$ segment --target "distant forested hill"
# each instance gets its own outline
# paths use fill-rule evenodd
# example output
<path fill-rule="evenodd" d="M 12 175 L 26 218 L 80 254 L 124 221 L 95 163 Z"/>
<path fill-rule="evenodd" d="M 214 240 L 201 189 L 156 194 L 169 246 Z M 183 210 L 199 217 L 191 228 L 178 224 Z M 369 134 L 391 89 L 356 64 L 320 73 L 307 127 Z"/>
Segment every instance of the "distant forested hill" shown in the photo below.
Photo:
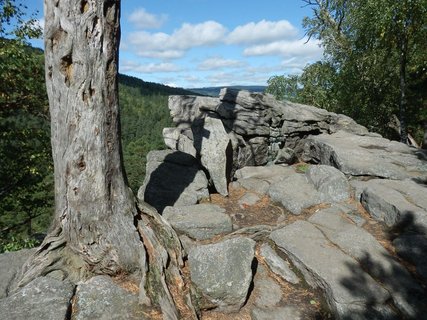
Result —
<path fill-rule="evenodd" d="M 119 74 L 119 83 L 124 86 L 133 88 L 137 88 L 141 95 L 150 95 L 154 94 L 167 95 L 194 95 L 194 92 L 181 88 L 172 87 L 158 83 L 148 82 L 135 77 L 122 74 Z"/>
<path fill-rule="evenodd" d="M 225 87 L 226 86 L 221 86 L 223 87 L 209 87 L 197 88 L 185 89 L 192 92 L 192 94 L 197 94 L 217 97 L 219 94 L 221 89 Z M 266 86 L 227 86 L 227 88 L 229 88 L 241 90 L 247 90 L 251 92 L 263 92 L 266 88 Z"/>

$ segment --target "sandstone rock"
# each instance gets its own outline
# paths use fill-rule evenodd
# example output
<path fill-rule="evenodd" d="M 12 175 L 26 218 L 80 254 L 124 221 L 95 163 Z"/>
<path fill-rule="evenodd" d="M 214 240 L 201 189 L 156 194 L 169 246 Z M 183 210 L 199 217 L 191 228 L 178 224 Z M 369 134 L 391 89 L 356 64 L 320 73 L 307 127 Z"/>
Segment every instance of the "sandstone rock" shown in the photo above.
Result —
<path fill-rule="evenodd" d="M 257 270 L 256 276 L 254 280 L 254 290 L 252 294 L 255 296 L 254 303 L 257 307 L 266 308 L 271 308 L 279 304 L 282 298 L 282 288 L 273 279 L 268 276 L 266 271 L 262 265 L 258 265 Z"/>
<path fill-rule="evenodd" d="M 194 130 L 194 144 L 195 148 L 201 157 L 201 162 L 208 172 L 218 193 L 224 196 L 228 195 L 228 191 L 227 187 L 229 178 L 227 171 L 228 166 L 231 165 L 231 147 L 230 140 L 220 119 L 218 119 L 207 116 L 203 120 L 201 125 L 197 125 Z"/>
<path fill-rule="evenodd" d="M 389 227 L 399 223 L 399 229 L 411 230 L 420 233 L 427 234 L 427 197 L 425 197 L 426 187 L 409 180 L 401 181 L 384 180 L 380 179 L 375 179 L 367 182 L 364 190 L 361 196 L 361 203 L 374 219 L 385 222 Z"/>
<path fill-rule="evenodd" d="M 192 136 L 192 132 L 190 129 L 170 128 L 164 128 L 162 132 L 165 144 L 168 148 L 186 153 L 196 158 L 197 156 L 197 152 L 194 146 L 194 138 L 188 136 Z"/>
<path fill-rule="evenodd" d="M 89 320 L 93 319 L 106 320 L 114 319 L 118 320 L 149 319 L 143 315 L 143 308 L 138 301 L 138 295 L 129 292 L 120 287 L 108 276 L 96 276 L 83 283 L 78 285 L 76 293 L 75 312 L 72 319 L 79 320 Z"/>
<path fill-rule="evenodd" d="M 138 191 L 138 200 L 146 202 L 153 206 L 161 213 L 166 206 L 181 205 L 190 205 L 198 203 L 198 201 L 209 196 L 207 187 L 208 183 L 206 176 L 200 168 L 196 159 L 190 155 L 179 151 L 164 150 L 162 151 L 151 151 L 147 156 L 146 176 L 143 184 Z"/>
<path fill-rule="evenodd" d="M 198 240 L 203 240 L 208 239 L 220 234 L 228 233 L 232 231 L 232 222 L 230 217 L 226 214 L 224 209 L 216 205 L 210 204 L 197 204 L 199 205 L 185 206 L 166 207 L 163 213 L 164 218 L 169 222 L 174 229 L 191 237 Z"/>
<path fill-rule="evenodd" d="M 19 251 L 0 254 L 0 299 L 6 297 L 9 293 L 10 287 L 15 278 L 19 273 L 23 265 L 30 256 L 34 253 L 36 249 L 24 249 Z"/>
<path fill-rule="evenodd" d="M 270 237 L 283 252 L 291 259 L 293 263 L 303 274 L 308 284 L 313 287 L 322 289 L 326 297 L 329 306 L 334 313 L 339 318 L 344 318 L 357 311 L 368 310 L 376 305 L 383 306 L 389 297 L 389 293 L 377 283 L 359 266 L 358 262 L 335 247 L 326 239 L 322 232 L 311 223 L 304 221 L 298 221 L 294 223 L 271 233 Z"/>
<path fill-rule="evenodd" d="M 262 195 L 266 194 L 270 185 L 267 181 L 262 180 L 255 178 L 247 178 L 245 179 L 240 179 L 236 181 L 232 182 L 232 184 L 231 184 L 233 188 L 243 188 L 254 193 Z"/>
<path fill-rule="evenodd" d="M 280 277 L 284 280 L 289 282 L 293 284 L 297 284 L 300 280 L 296 275 L 290 268 L 288 264 L 267 244 L 263 244 L 260 248 L 260 254 L 264 259 L 266 263 L 273 273 L 274 273 Z"/>
<path fill-rule="evenodd" d="M 296 173 L 278 182 L 272 184 L 268 190 L 268 194 L 272 201 L 281 203 L 287 210 L 296 215 L 301 214 L 303 209 L 313 206 L 322 202 L 320 195 L 313 185 L 310 183 L 305 175 Z"/>
<path fill-rule="evenodd" d="M 10 320 L 35 319 L 63 320 L 67 318 L 71 301 L 73 294 L 74 285 L 69 282 L 64 282 L 48 277 L 41 277 L 34 280 L 18 291 L 7 297 L 0 300 L 0 309 L 1 311 L 0 318 Z"/>
<path fill-rule="evenodd" d="M 213 244 L 203 245 L 191 249 L 188 256 L 191 278 L 196 287 L 221 311 L 232 312 L 238 311 L 242 307 L 245 302 L 249 287 L 252 280 L 252 264 L 254 257 L 254 253 L 255 241 L 248 238 L 239 237 Z"/>
<path fill-rule="evenodd" d="M 397 308 L 409 318 L 415 318 L 423 312 L 422 307 L 427 301 L 423 301 L 423 290 L 412 277 L 409 272 L 392 257 L 378 242 L 374 237 L 365 230 L 356 226 L 348 220 L 343 212 L 337 207 L 330 208 L 321 210 L 313 215 L 308 221 L 316 225 L 332 243 L 340 248 L 344 252 L 357 260 L 371 276 L 378 280 L 390 293 Z"/>
<path fill-rule="evenodd" d="M 310 137 L 306 140 L 302 157 L 304 161 L 309 161 L 334 166 L 344 173 L 350 175 L 358 176 L 362 175 L 394 179 L 402 179 L 414 177 L 423 178 L 427 178 L 427 162 L 420 159 L 417 154 L 416 150 L 398 142 L 392 141 L 379 137 L 357 135 L 342 131 L 331 134 L 322 134 Z"/>
<path fill-rule="evenodd" d="M 321 202 L 340 202 L 349 199 L 351 195 L 350 192 L 350 185 L 347 179 L 343 173 L 334 167 L 326 165 L 317 165 L 313 166 L 310 166 L 306 173 L 309 180 L 315 187 L 319 193 Z"/>

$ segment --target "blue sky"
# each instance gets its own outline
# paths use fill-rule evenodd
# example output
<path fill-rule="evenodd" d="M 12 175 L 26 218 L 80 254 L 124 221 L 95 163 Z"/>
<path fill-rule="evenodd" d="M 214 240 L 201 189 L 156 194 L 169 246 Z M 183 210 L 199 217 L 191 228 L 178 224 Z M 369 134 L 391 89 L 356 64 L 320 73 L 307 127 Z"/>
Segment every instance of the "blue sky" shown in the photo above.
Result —
<path fill-rule="evenodd" d="M 304 7 L 303 0 L 267 0 L 259 1 L 227 0 L 148 0 L 144 1 L 130 0 L 122 0 L 120 62 L 120 72 L 153 82 L 188 88 L 210 86 L 241 85 L 265 85 L 270 76 L 276 75 L 300 73 L 304 66 L 321 58 L 322 50 L 314 39 L 307 43 L 301 24 L 303 17 L 311 14 L 310 8 Z M 26 3 L 30 10 L 39 9 L 38 18 L 43 22 L 43 0 L 27 0 Z M 41 41 L 37 41 L 38 46 L 42 46 Z"/>

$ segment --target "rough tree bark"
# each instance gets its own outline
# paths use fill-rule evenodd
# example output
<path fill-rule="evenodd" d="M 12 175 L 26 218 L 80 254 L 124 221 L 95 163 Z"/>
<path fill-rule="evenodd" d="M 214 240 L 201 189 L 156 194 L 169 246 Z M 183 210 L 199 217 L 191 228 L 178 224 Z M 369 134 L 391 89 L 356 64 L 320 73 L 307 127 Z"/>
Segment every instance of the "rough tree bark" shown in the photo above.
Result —
<path fill-rule="evenodd" d="M 140 296 L 143 303 L 159 305 L 167 319 L 175 319 L 180 316 L 175 305 L 180 305 L 184 311 L 195 315 L 190 301 L 183 301 L 187 294 L 179 268 L 182 264 L 180 243 L 174 231 L 154 210 L 142 204 L 138 207 L 132 194 L 125 181 L 121 154 L 118 100 L 117 70 L 120 29 L 120 0 L 45 0 L 45 58 L 46 80 L 51 116 L 52 151 L 54 162 L 55 194 L 55 214 L 53 223 L 46 238 L 35 254 L 24 266 L 20 280 L 15 286 L 21 287 L 37 277 L 52 273 L 75 282 L 87 279 L 96 274 L 119 275 L 130 275 L 140 281 Z"/>

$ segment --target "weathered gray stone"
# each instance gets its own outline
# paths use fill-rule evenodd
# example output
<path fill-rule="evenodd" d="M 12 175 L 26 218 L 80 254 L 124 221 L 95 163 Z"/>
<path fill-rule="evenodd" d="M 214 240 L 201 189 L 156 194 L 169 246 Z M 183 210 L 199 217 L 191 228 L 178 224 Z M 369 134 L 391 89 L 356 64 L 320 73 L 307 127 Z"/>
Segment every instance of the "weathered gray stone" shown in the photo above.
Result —
<path fill-rule="evenodd" d="M 228 181 L 230 177 L 228 177 L 227 168 L 231 160 L 231 147 L 230 138 L 225 130 L 221 120 L 207 116 L 204 119 L 201 125 L 196 126 L 193 131 L 194 135 L 194 144 L 195 148 L 201 157 L 201 163 L 208 171 L 216 190 L 222 195 L 224 196 L 228 195 Z"/>
<path fill-rule="evenodd" d="M 191 276 L 191 280 L 200 291 L 220 310 L 228 312 L 238 311 L 244 304 L 252 278 L 252 264 L 254 257 L 255 243 L 252 239 L 240 237 L 213 244 L 197 246 L 190 251 L 188 257 Z"/>
<path fill-rule="evenodd" d="M 277 305 L 281 301 L 282 297 L 282 290 L 280 286 L 271 278 L 265 275 L 261 277 L 255 277 L 254 284 L 254 289 L 253 293 L 255 296 L 254 304 L 258 307 L 264 308 L 273 307 Z M 257 271 L 257 276 L 261 267 L 262 266 L 258 266 Z"/>
<path fill-rule="evenodd" d="M 181 205 L 190 205 L 198 203 L 198 201 L 209 196 L 207 187 L 208 183 L 206 176 L 200 168 L 196 159 L 190 155 L 179 151 L 165 150 L 160 151 L 152 151 L 147 154 L 146 176 L 144 182 L 138 192 L 138 199 L 146 202 L 153 206 L 161 213 L 166 206 Z"/>
<path fill-rule="evenodd" d="M 402 313 L 411 318 L 416 318 L 422 310 L 421 306 L 427 302 L 422 300 L 424 295 L 422 289 L 411 276 L 408 271 L 393 258 L 378 242 L 372 235 L 365 230 L 356 226 L 347 219 L 345 214 L 337 207 L 330 208 L 321 210 L 313 215 L 308 221 L 316 225 L 323 232 L 327 239 L 337 246 L 346 253 L 356 259 L 372 277 L 379 280 L 391 294 L 395 305 L 399 308 Z"/>
<path fill-rule="evenodd" d="M 297 307 L 293 306 L 283 306 L 285 307 L 267 308 L 254 308 L 251 313 L 252 320 L 298 320 L 303 319 L 301 312 Z"/>
<path fill-rule="evenodd" d="M 19 251 L 0 254 L 0 299 L 6 297 L 9 293 L 10 287 L 16 276 L 17 276 L 26 260 L 34 253 L 36 249 L 24 249 Z"/>
<path fill-rule="evenodd" d="M 318 204 L 322 202 L 320 195 L 313 185 L 310 183 L 305 175 L 296 173 L 278 182 L 272 184 L 268 190 L 268 194 L 272 201 L 281 203 L 287 210 L 296 215 L 301 214 L 302 210 Z"/>
<path fill-rule="evenodd" d="M 165 145 L 171 149 L 183 152 L 189 154 L 194 157 L 197 157 L 197 152 L 194 146 L 193 136 L 191 139 L 189 136 L 190 134 L 192 137 L 192 132 L 189 128 L 185 129 L 177 128 L 164 128 L 162 133 L 164 139 Z"/>
<path fill-rule="evenodd" d="M 401 181 L 375 179 L 366 182 L 366 187 L 362 193 L 361 198 L 361 203 L 374 219 L 385 222 L 389 227 L 399 223 L 400 229 L 411 230 L 420 233 L 427 234 L 427 212 L 426 187 L 409 180 Z"/>
<path fill-rule="evenodd" d="M 284 261 L 269 245 L 265 243 L 265 244 L 261 245 L 259 253 L 264 259 L 266 263 L 271 270 L 273 272 L 284 280 L 289 282 L 295 284 L 299 283 L 299 279 L 296 275 L 290 268 L 287 262 Z"/>
<path fill-rule="evenodd" d="M 168 101 L 168 107 L 173 121 L 176 126 L 180 128 L 190 128 L 193 122 L 201 119 L 206 115 L 200 110 L 203 108 L 214 108 L 220 102 L 218 98 L 205 97 L 197 96 L 169 96 Z"/>
<path fill-rule="evenodd" d="M 347 179 L 343 173 L 334 167 L 327 165 L 317 165 L 315 166 L 310 166 L 306 173 L 309 180 L 316 188 L 320 195 L 320 200 L 323 202 L 340 202 L 349 199 L 351 195 L 350 190 L 350 185 Z"/>
<path fill-rule="evenodd" d="M 283 147 L 285 148 L 280 149 L 277 154 L 276 157 L 273 162 L 276 164 L 282 164 L 280 163 L 289 164 L 289 165 L 295 163 L 297 159 L 296 155 L 293 149 L 287 147 Z"/>
<path fill-rule="evenodd" d="M 389 293 L 373 280 L 369 275 L 365 273 L 356 260 L 347 255 L 330 243 L 320 230 L 310 223 L 305 221 L 298 221 L 271 233 L 270 237 L 283 252 L 291 259 L 293 263 L 303 274 L 307 283 L 313 287 L 322 289 L 326 297 L 328 303 L 331 309 L 338 318 L 342 318 L 353 311 L 355 306 L 366 309 L 370 306 L 375 305 L 383 305 L 389 297 Z"/>
<path fill-rule="evenodd" d="M 199 205 L 185 206 L 166 207 L 163 213 L 163 217 L 169 222 L 174 229 L 191 237 L 198 240 L 203 240 L 208 239 L 220 234 L 228 233 L 232 231 L 232 222 L 230 217 L 225 213 L 225 209 L 213 204 L 197 204 Z"/>
<path fill-rule="evenodd" d="M 357 176 L 364 175 L 385 178 L 395 179 L 414 178 L 427 178 L 427 162 L 420 159 L 417 155 L 416 150 L 398 142 L 392 141 L 379 137 L 357 135 L 342 131 L 332 134 L 323 134 L 311 137 L 306 140 L 304 150 L 302 157 L 304 161 L 310 161 L 337 167 L 341 171 L 346 174 Z"/>
<path fill-rule="evenodd" d="M 69 310 L 70 300 L 73 295 L 74 285 L 69 282 L 64 282 L 48 277 L 41 277 L 34 280 L 18 291 L 7 297 L 0 300 L 0 318 L 7 320 L 38 319 L 61 320 L 66 319 Z"/>
<path fill-rule="evenodd" d="M 108 276 L 96 276 L 83 283 L 79 284 L 76 291 L 76 301 L 74 307 L 75 311 L 73 315 L 73 319 L 78 320 L 89 320 L 93 319 L 106 320 L 114 319 L 118 320 L 149 319 L 144 316 L 142 304 L 139 306 L 138 295 L 131 293 L 120 287 Z"/>

